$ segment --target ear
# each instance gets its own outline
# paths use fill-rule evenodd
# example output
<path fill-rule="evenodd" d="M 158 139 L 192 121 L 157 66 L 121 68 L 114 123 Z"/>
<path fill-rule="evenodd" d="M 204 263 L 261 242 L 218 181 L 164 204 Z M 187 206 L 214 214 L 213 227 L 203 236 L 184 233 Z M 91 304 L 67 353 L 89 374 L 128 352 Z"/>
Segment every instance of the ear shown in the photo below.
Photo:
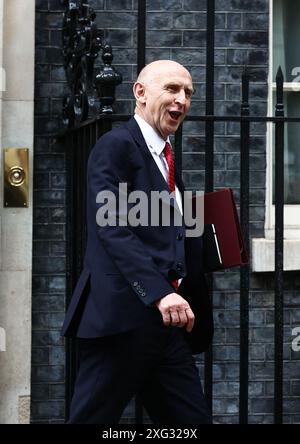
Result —
<path fill-rule="evenodd" d="M 145 86 L 143 83 L 139 82 L 135 82 L 134 86 L 133 87 L 133 93 L 137 101 L 143 104 L 146 102 L 146 97 Z"/>

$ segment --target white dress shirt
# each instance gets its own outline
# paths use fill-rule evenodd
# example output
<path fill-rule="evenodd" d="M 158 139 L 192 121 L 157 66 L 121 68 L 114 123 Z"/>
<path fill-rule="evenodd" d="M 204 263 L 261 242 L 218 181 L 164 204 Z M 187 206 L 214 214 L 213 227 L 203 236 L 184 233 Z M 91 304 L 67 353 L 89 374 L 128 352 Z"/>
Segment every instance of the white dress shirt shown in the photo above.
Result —
<path fill-rule="evenodd" d="M 166 142 L 170 143 L 169 136 L 166 141 L 162 139 L 152 127 L 142 118 L 139 115 L 135 114 L 134 117 L 140 129 L 148 147 L 151 154 L 158 167 L 166 182 L 168 183 L 168 165 L 165 156 L 163 152 Z M 180 211 L 181 215 L 183 214 L 182 205 L 182 195 L 175 184 L 175 199 Z"/>

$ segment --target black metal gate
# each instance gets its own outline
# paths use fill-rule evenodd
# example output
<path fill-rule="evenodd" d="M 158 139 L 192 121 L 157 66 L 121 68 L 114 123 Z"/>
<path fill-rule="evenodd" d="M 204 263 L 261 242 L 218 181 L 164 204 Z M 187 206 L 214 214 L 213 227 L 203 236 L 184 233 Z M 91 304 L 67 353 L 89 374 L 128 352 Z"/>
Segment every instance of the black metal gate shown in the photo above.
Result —
<path fill-rule="evenodd" d="M 283 192 L 284 166 L 284 122 L 300 122 L 300 118 L 284 118 L 283 95 L 283 76 L 279 67 L 276 80 L 277 89 L 275 117 L 259 117 L 250 115 L 249 98 L 249 77 L 246 66 L 242 78 L 242 99 L 240 109 L 240 116 L 215 116 L 214 111 L 214 66 L 215 4 L 214 0 L 207 0 L 207 35 L 206 58 L 206 108 L 205 115 L 189 115 L 184 122 L 195 121 L 205 123 L 205 192 L 214 190 L 214 131 L 216 122 L 237 122 L 240 126 L 240 218 L 248 250 L 249 248 L 249 164 L 250 122 L 272 122 L 275 126 L 275 212 L 276 216 L 275 237 L 275 335 L 274 339 L 275 349 L 274 376 L 274 423 L 281 423 L 283 415 L 282 407 L 283 403 L 283 219 L 284 196 Z M 81 84 L 80 94 L 66 101 L 66 108 L 71 107 L 76 110 L 75 102 L 77 101 L 77 120 L 74 113 L 71 127 L 60 135 L 60 142 L 66 146 L 67 158 L 68 196 L 67 200 L 68 216 L 68 266 L 68 301 L 81 270 L 85 248 L 86 232 L 85 218 L 86 166 L 89 152 L 99 137 L 111 128 L 115 122 L 126 121 L 130 116 L 102 112 L 96 118 L 85 120 L 87 114 L 81 112 L 84 101 Z M 239 401 L 239 423 L 248 423 L 249 318 L 250 268 L 247 266 L 240 269 L 240 378 Z M 146 37 L 146 0 L 138 0 L 138 9 L 137 72 L 145 65 Z M 70 401 L 76 370 L 76 350 L 73 343 L 69 341 L 67 349 L 67 405 Z M 208 350 L 205 357 L 205 395 L 211 409 L 212 407 L 212 371 L 213 365 L 212 350 Z M 177 167 L 181 172 L 182 160 L 182 137 L 183 129 L 181 125 L 175 136 L 175 154 Z M 143 423 L 143 410 L 138 400 L 136 400 L 136 423 Z M 212 278 L 209 277 L 211 292 L 213 298 Z"/>

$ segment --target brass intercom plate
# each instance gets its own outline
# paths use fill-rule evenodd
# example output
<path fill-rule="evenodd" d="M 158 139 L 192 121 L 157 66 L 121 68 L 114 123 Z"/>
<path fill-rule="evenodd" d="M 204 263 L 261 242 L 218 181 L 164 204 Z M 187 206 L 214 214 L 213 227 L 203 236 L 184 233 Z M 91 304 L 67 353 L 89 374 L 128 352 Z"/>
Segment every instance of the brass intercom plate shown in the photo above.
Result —
<path fill-rule="evenodd" d="M 29 148 L 8 148 L 4 150 L 4 207 L 28 207 L 29 189 Z"/>

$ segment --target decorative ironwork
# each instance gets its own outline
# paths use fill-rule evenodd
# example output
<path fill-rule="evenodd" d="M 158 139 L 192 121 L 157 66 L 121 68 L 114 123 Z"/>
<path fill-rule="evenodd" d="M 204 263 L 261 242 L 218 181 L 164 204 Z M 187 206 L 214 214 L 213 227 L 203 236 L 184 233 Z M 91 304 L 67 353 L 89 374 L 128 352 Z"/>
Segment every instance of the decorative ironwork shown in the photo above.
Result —
<path fill-rule="evenodd" d="M 122 76 L 111 66 L 113 58 L 111 46 L 104 39 L 103 31 L 99 30 L 95 21 L 97 15 L 89 4 L 87 0 L 60 0 L 66 9 L 63 18 L 63 32 L 62 30 L 64 66 L 70 90 L 70 93 L 65 96 L 63 104 L 63 116 L 64 122 L 67 126 L 72 127 L 77 125 L 90 117 L 94 117 L 100 113 L 113 113 L 112 106 L 115 100 L 115 87 L 122 82 Z M 95 62 L 101 50 L 104 67 L 96 74 L 94 68 Z"/>

